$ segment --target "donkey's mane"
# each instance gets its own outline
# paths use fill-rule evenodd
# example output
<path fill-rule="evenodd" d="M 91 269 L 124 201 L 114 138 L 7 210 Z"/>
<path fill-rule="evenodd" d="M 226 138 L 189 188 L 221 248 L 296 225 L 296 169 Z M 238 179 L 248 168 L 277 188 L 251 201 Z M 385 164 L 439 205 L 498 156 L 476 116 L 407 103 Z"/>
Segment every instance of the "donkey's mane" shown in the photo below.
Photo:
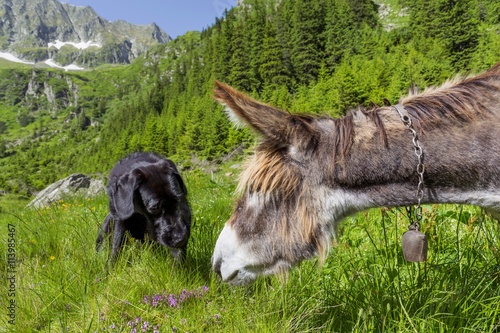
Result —
<path fill-rule="evenodd" d="M 474 121 L 487 115 L 489 110 L 487 104 L 500 97 L 500 62 L 489 70 L 479 75 L 465 78 L 459 76 L 446 82 L 440 86 L 428 88 L 419 94 L 411 94 L 401 99 L 400 102 L 408 112 L 416 129 L 420 131 L 454 123 L 461 123 Z M 383 143 L 387 145 L 386 131 L 381 118 L 381 111 L 387 111 L 387 107 L 352 110 L 348 115 L 342 118 L 334 119 L 336 127 L 335 154 L 340 157 L 345 156 L 351 147 L 354 135 L 354 118 L 360 114 L 370 119 L 375 125 Z"/>
<path fill-rule="evenodd" d="M 411 117 L 415 128 L 420 131 L 447 125 L 451 123 L 461 123 L 474 121 L 488 115 L 488 103 L 500 98 L 500 63 L 489 70 L 479 75 L 471 77 L 457 77 L 444 83 L 440 86 L 428 88 L 419 94 L 411 94 L 399 100 Z M 248 161 L 240 178 L 238 193 L 247 189 L 264 193 L 269 193 L 277 190 L 286 196 L 292 193 L 301 180 L 293 165 L 284 160 L 285 155 L 280 146 L 265 140 L 256 149 L 261 152 Z M 334 144 L 335 156 L 342 158 L 347 154 L 354 140 L 356 119 L 364 118 L 373 123 L 383 144 L 387 146 L 387 134 L 382 115 L 391 107 L 376 107 L 371 109 L 361 109 L 353 110 L 345 117 L 334 119 L 335 125 L 335 140 Z M 306 123 L 316 119 L 332 119 L 324 116 L 294 115 Z M 396 114 L 396 110 L 390 110 Z"/>
<path fill-rule="evenodd" d="M 276 190 L 284 194 L 285 198 L 292 193 L 301 180 L 300 173 L 296 171 L 294 166 L 287 163 L 282 159 L 283 155 L 280 151 L 279 147 L 262 142 L 259 149 L 262 153 L 253 155 L 251 159 L 246 162 L 246 166 L 240 176 L 240 180 L 236 191 L 241 193 L 247 188 L 252 192 L 270 193 Z"/>
<path fill-rule="evenodd" d="M 415 119 L 424 130 L 426 126 L 432 126 L 438 123 L 453 121 L 464 122 L 474 121 L 479 117 L 484 116 L 488 110 L 487 103 L 493 99 L 498 97 L 500 86 L 500 63 L 487 71 L 477 76 L 465 78 L 457 77 L 444 83 L 442 86 L 429 88 L 420 94 L 415 95 L 411 94 L 407 97 L 402 99 L 401 103 Z"/>

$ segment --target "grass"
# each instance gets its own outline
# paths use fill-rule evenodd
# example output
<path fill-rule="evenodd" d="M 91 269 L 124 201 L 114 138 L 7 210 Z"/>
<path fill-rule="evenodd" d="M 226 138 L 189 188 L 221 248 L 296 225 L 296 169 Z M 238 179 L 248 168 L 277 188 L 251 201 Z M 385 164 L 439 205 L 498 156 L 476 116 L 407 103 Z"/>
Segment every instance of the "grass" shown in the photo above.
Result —
<path fill-rule="evenodd" d="M 83 199 L 61 202 L 40 210 L 29 210 L 14 200 L 0 211 L 0 243 L 3 247 L 0 258 L 0 295 L 9 293 L 7 245 L 9 240 L 8 225 L 15 226 L 16 271 L 15 276 L 15 325 L 8 324 L 8 307 L 11 297 L 0 297 L 0 331 L 25 332 L 425 332 L 491 332 L 500 330 L 500 235 L 497 222 L 484 215 L 479 208 L 464 206 L 426 206 L 423 228 L 429 239 L 429 261 L 420 264 L 404 262 L 400 248 L 400 239 L 408 224 L 406 218 L 396 210 L 374 209 L 347 219 L 342 225 L 339 237 L 323 267 L 319 267 L 316 260 L 304 262 L 286 277 L 262 278 L 250 287 L 232 287 L 222 284 L 210 270 L 210 257 L 219 232 L 231 213 L 233 202 L 234 177 L 223 172 L 208 175 L 195 171 L 184 173 L 194 214 L 193 229 L 187 262 L 183 265 L 176 264 L 167 251 L 151 244 L 127 243 L 116 266 L 106 274 L 107 250 L 96 254 L 94 246 L 97 229 L 107 213 L 107 198 Z"/>

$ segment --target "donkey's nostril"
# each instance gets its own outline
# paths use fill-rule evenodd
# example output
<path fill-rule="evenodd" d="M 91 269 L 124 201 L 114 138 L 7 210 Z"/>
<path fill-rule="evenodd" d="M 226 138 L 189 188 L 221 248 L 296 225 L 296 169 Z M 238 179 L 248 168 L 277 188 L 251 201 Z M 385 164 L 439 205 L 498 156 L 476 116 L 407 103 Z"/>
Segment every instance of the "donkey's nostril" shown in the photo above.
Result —
<path fill-rule="evenodd" d="M 239 270 L 237 270 L 235 271 L 223 281 L 227 282 L 230 282 L 238 276 L 239 272 Z"/>
<path fill-rule="evenodd" d="M 213 265 L 213 269 L 217 275 L 221 276 L 221 270 L 222 258 L 221 260 L 220 258 L 216 260 Z"/>

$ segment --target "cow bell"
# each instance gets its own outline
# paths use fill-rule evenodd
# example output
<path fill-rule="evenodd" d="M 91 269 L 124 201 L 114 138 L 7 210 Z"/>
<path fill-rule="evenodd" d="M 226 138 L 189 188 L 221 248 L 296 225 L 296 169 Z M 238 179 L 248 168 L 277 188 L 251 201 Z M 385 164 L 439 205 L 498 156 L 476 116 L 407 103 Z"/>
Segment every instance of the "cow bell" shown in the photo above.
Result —
<path fill-rule="evenodd" d="M 428 243 L 425 234 L 419 231 L 418 224 L 413 223 L 409 226 L 409 230 L 404 233 L 402 237 L 402 243 L 403 255 L 405 259 L 410 262 L 422 262 L 427 260 Z"/>

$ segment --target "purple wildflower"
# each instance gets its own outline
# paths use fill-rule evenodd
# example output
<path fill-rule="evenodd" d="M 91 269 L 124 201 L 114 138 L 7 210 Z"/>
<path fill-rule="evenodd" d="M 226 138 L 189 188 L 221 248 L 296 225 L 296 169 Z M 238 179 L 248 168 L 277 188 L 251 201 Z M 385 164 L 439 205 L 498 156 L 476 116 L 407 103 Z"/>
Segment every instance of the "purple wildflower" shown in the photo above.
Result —
<path fill-rule="evenodd" d="M 144 321 L 142 325 L 142 332 L 147 332 L 147 330 L 148 330 L 150 326 L 149 322 L 145 321 Z"/>
<path fill-rule="evenodd" d="M 205 293 L 209 290 L 207 286 L 203 286 L 201 287 L 190 291 L 183 289 L 178 295 L 174 294 L 166 294 L 166 293 L 151 295 L 153 296 L 145 295 L 142 302 L 151 306 L 152 307 L 157 307 L 167 303 L 171 307 L 179 307 L 183 303 L 188 300 L 192 298 L 201 299 Z"/>
<path fill-rule="evenodd" d="M 136 317 L 135 320 L 132 321 L 131 319 L 127 324 L 127 326 L 135 328 L 141 319 L 142 318 Z"/>
<path fill-rule="evenodd" d="M 158 295 L 154 295 L 151 302 L 151 306 L 153 307 L 157 307 L 162 300 L 163 300 L 163 296 L 160 294 L 156 294 Z"/>
<path fill-rule="evenodd" d="M 186 289 L 184 289 L 179 296 L 179 302 L 182 303 L 187 299 L 188 299 L 190 294 L 188 293 Z"/>
<path fill-rule="evenodd" d="M 116 327 L 117 326 L 113 323 L 112 323 L 109 328 L 111 329 L 115 329 Z"/>
<path fill-rule="evenodd" d="M 171 308 L 172 307 L 178 307 L 178 303 L 177 300 L 173 294 L 170 294 L 168 298 L 168 302 Z"/>
<path fill-rule="evenodd" d="M 159 328 L 159 327 L 160 326 L 156 325 L 154 326 L 153 327 L 153 333 L 160 333 Z"/>

